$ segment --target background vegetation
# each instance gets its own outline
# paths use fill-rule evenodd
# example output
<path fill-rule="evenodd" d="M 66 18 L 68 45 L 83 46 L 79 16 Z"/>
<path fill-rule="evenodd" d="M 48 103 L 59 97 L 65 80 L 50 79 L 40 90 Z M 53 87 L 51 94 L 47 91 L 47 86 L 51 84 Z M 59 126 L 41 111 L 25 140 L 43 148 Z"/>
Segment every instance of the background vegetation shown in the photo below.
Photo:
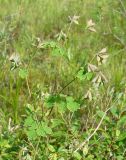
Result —
<path fill-rule="evenodd" d="M 126 87 L 125 83 L 126 79 L 126 54 L 126 4 L 125 0 L 14 0 L 0 0 L 0 160 L 110 160 L 125 160 L 126 156 Z"/>

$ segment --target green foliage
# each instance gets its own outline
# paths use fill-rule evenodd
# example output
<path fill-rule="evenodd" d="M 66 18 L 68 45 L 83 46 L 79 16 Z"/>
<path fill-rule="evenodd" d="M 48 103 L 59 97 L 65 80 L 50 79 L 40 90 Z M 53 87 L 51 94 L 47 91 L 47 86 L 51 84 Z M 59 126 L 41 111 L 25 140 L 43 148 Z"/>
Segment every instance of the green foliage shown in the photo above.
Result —
<path fill-rule="evenodd" d="M 86 72 L 82 69 L 77 73 L 77 78 L 81 80 L 86 80 L 90 81 L 93 77 L 93 73 L 91 72 L 84 73 Z"/>
<path fill-rule="evenodd" d="M 68 96 L 66 99 L 67 104 L 67 108 L 72 112 L 74 112 L 78 110 L 80 106 L 80 104 L 79 104 L 76 102 L 75 102 L 73 98 Z"/>
<path fill-rule="evenodd" d="M 97 114 L 101 119 L 103 117 L 105 113 L 102 111 L 98 111 Z M 104 119 L 108 122 L 110 122 L 110 120 L 108 116 L 104 116 L 106 117 Z"/>
<path fill-rule="evenodd" d="M 25 69 L 20 69 L 19 71 L 19 75 L 22 79 L 26 79 L 28 75 L 28 71 Z"/>
<path fill-rule="evenodd" d="M 63 56 L 64 54 L 64 50 L 58 45 L 59 44 L 53 41 L 48 42 L 40 43 L 38 46 L 38 48 L 43 49 L 51 49 L 51 55 L 54 56 Z"/>
<path fill-rule="evenodd" d="M 51 128 L 49 127 L 48 127 L 47 123 L 42 121 L 38 122 L 37 121 L 32 118 L 34 117 L 28 116 L 25 121 L 24 125 L 26 128 L 26 133 L 29 139 L 30 140 L 34 140 L 38 139 L 39 135 L 41 137 L 45 137 L 51 134 L 52 132 Z"/>
<path fill-rule="evenodd" d="M 125 115 L 121 117 L 117 124 L 119 127 L 124 127 L 122 126 L 126 125 L 126 115 Z"/>

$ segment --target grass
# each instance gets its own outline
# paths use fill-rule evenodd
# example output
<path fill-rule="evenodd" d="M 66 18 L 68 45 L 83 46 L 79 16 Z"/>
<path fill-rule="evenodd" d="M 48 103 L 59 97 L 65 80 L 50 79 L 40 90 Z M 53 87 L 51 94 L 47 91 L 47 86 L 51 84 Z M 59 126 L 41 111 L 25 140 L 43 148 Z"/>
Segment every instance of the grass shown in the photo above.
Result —
<path fill-rule="evenodd" d="M 126 134 L 125 91 L 125 73 L 125 62 L 126 24 L 125 20 L 126 14 L 126 3 L 122 0 L 77 0 L 35 0 L 37 1 L 29 0 L 0 0 L 0 66 L 1 70 L 0 75 L 0 159 L 3 160 L 63 160 L 101 160 L 103 159 L 122 160 L 126 158 L 125 147 Z M 98 65 L 99 61 L 98 56 L 100 56 L 100 62 L 107 58 L 106 64 Z M 89 71 L 89 62 L 92 66 L 91 71 Z"/>

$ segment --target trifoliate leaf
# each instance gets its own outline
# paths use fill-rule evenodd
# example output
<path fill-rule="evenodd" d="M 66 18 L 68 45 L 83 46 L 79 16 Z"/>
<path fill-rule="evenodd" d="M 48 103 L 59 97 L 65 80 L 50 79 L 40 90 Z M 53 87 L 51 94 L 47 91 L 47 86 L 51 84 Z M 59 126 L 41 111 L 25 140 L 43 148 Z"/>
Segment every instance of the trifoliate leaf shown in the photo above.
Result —
<path fill-rule="evenodd" d="M 56 105 L 58 105 L 58 110 L 60 113 L 64 113 L 65 112 L 67 108 L 66 107 L 66 103 L 62 101 Z"/>
<path fill-rule="evenodd" d="M 67 108 L 72 112 L 73 112 L 77 111 L 80 107 L 80 104 L 74 101 L 75 100 L 71 97 L 67 97 L 66 100 L 67 104 Z"/>
<path fill-rule="evenodd" d="M 81 80 L 84 80 L 85 78 L 84 72 L 82 68 L 77 74 L 77 78 Z"/>
<path fill-rule="evenodd" d="M 24 126 L 25 125 L 27 127 L 32 126 L 34 123 L 34 121 L 32 117 L 30 116 L 28 116 L 25 120 Z"/>
<path fill-rule="evenodd" d="M 85 74 L 87 80 L 90 81 L 92 79 L 93 75 L 93 73 L 91 72 L 89 72 Z"/>
<path fill-rule="evenodd" d="M 44 127 L 40 125 L 40 126 L 37 127 L 36 131 L 38 135 L 39 136 L 46 137 L 47 135 L 44 130 L 43 128 Z"/>
<path fill-rule="evenodd" d="M 19 72 L 19 77 L 23 79 L 27 78 L 28 74 L 28 73 L 27 69 L 20 69 Z"/>
<path fill-rule="evenodd" d="M 34 130 L 27 130 L 26 133 L 29 139 L 31 140 L 35 140 L 37 137 L 36 131 Z"/>

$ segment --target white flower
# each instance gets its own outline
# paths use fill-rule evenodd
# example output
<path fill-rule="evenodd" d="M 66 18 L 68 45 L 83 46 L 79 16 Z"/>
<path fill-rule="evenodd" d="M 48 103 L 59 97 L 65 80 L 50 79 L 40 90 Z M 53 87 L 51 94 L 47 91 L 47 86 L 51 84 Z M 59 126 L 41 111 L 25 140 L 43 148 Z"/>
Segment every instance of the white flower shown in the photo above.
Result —
<path fill-rule="evenodd" d="M 98 71 L 98 67 L 92 64 L 88 63 L 88 72 L 93 72 Z"/>
<path fill-rule="evenodd" d="M 107 53 L 107 48 L 103 48 L 97 55 L 98 66 L 99 65 L 106 63 L 107 60 L 109 56 Z"/>
<path fill-rule="evenodd" d="M 13 70 L 18 67 L 21 63 L 19 54 L 14 53 L 14 54 L 11 55 L 9 59 L 11 62 L 11 70 Z"/>
<path fill-rule="evenodd" d="M 13 119 L 9 118 L 8 126 L 8 130 L 9 132 L 13 132 L 19 128 L 19 126 L 17 125 L 12 127 L 11 124 L 12 126 L 12 120 Z"/>
<path fill-rule="evenodd" d="M 67 37 L 65 33 L 61 30 L 60 33 L 56 34 L 55 36 L 59 42 L 62 38 L 64 41 Z"/>
<path fill-rule="evenodd" d="M 90 31 L 95 32 L 96 32 L 95 25 L 95 24 L 92 19 L 91 19 L 87 21 L 87 27 Z"/>
<path fill-rule="evenodd" d="M 86 94 L 85 93 L 84 99 L 89 99 L 89 101 L 91 101 L 93 97 L 92 94 L 91 89 L 89 89 Z"/>
<path fill-rule="evenodd" d="M 103 82 L 107 83 L 109 81 L 107 79 L 101 71 L 100 71 L 92 81 L 93 83 L 98 84 L 102 83 Z"/>
<path fill-rule="evenodd" d="M 69 16 L 69 19 L 71 23 L 74 23 L 78 25 L 79 24 L 78 19 L 79 21 L 80 16 L 76 16 L 74 15 L 73 17 Z"/>
<path fill-rule="evenodd" d="M 14 54 L 11 55 L 9 59 L 11 62 L 14 62 L 18 64 L 19 62 L 20 64 L 20 58 L 19 54 L 14 53 Z"/>
<path fill-rule="evenodd" d="M 92 27 L 96 26 L 95 25 L 95 24 L 92 19 L 91 19 L 87 21 L 87 28 Z"/>

